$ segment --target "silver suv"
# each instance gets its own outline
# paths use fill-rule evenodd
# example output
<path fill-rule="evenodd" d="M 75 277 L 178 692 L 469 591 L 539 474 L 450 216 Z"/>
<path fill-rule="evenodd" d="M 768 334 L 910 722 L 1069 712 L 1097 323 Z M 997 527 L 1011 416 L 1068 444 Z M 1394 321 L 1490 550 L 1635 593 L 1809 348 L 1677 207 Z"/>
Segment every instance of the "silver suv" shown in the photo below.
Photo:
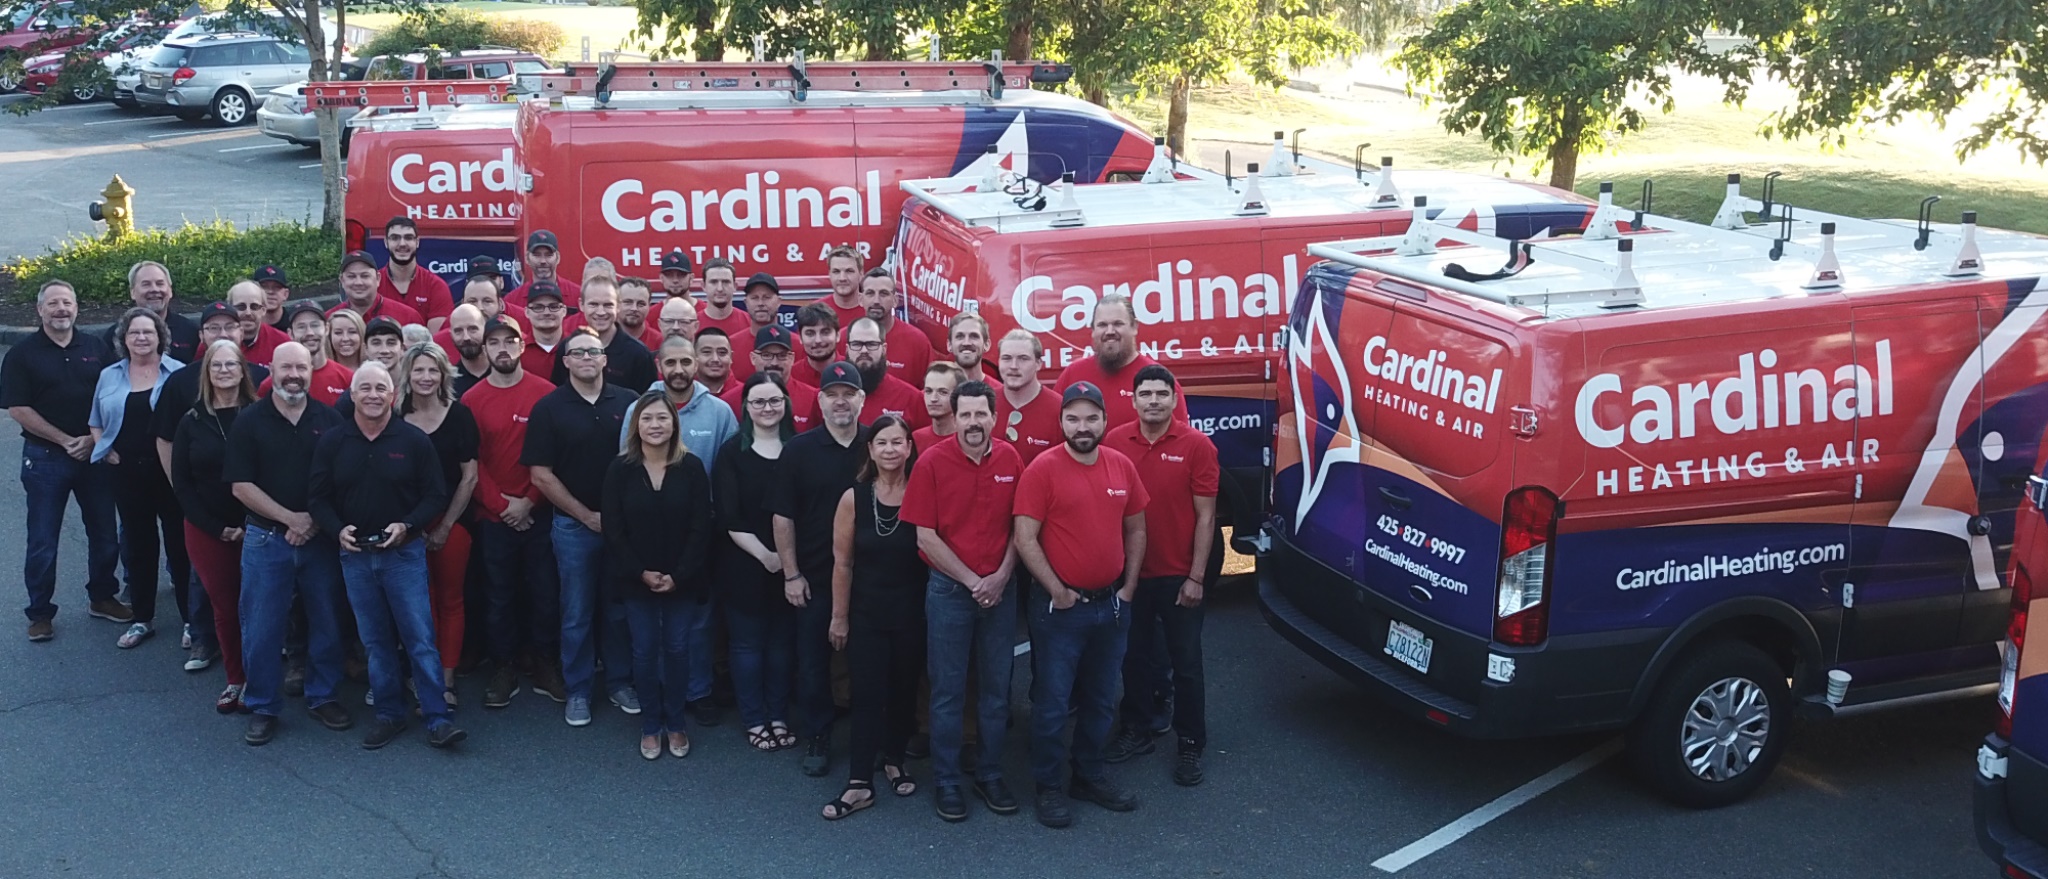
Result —
<path fill-rule="evenodd" d="M 142 64 L 141 79 L 134 92 L 136 102 L 142 106 L 168 108 L 181 118 L 191 122 L 210 114 L 222 127 L 246 124 L 255 113 L 258 97 L 281 85 L 304 78 L 310 62 L 305 46 L 258 33 L 205 34 L 164 43 Z"/>

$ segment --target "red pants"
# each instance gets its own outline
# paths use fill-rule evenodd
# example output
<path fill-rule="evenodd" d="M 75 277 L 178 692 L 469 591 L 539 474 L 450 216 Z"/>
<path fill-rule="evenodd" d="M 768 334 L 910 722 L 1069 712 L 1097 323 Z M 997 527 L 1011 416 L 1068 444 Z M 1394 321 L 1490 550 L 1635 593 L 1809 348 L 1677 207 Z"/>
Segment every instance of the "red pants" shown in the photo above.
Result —
<path fill-rule="evenodd" d="M 217 638 L 227 682 L 234 685 L 247 683 L 244 671 L 239 606 L 242 576 L 240 543 L 223 543 L 217 534 L 203 532 L 189 522 L 184 523 L 185 541 L 192 565 L 199 577 L 212 607 Z"/>
<path fill-rule="evenodd" d="M 458 523 L 450 528 L 448 539 L 442 548 L 428 553 L 428 564 L 432 606 L 438 652 L 444 667 L 454 667 L 459 663 L 463 647 L 465 624 L 464 586 L 471 553 L 471 536 L 464 526 Z M 443 670 L 434 670 L 437 676 Z"/>

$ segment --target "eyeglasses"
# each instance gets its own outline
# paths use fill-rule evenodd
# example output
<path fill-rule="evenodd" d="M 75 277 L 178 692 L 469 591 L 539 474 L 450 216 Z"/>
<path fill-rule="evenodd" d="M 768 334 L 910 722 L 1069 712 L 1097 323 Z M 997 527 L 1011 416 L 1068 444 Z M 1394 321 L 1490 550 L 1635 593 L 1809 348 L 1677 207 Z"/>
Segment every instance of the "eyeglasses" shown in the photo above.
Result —
<path fill-rule="evenodd" d="M 546 314 L 566 312 L 566 306 L 560 303 L 554 303 L 550 304 L 529 304 L 525 310 L 529 312 Z"/>
<path fill-rule="evenodd" d="M 217 361 L 209 364 L 209 369 L 213 371 L 222 372 L 239 372 L 242 368 L 241 362 L 230 360 L 224 361 Z"/>
<path fill-rule="evenodd" d="M 571 359 L 593 360 L 603 356 L 605 351 L 601 348 L 585 348 L 568 351 L 565 351 L 564 356 Z"/>
<path fill-rule="evenodd" d="M 881 341 L 848 341 L 847 348 L 851 351 L 873 351 L 882 349 L 884 343 Z"/>
<path fill-rule="evenodd" d="M 769 398 L 751 399 L 746 400 L 747 406 L 753 409 L 765 411 L 785 405 L 787 398 L 778 396 Z"/>
<path fill-rule="evenodd" d="M 265 305 L 259 302 L 257 303 L 237 303 L 231 306 L 233 311 L 244 313 L 260 312 L 265 310 Z"/>

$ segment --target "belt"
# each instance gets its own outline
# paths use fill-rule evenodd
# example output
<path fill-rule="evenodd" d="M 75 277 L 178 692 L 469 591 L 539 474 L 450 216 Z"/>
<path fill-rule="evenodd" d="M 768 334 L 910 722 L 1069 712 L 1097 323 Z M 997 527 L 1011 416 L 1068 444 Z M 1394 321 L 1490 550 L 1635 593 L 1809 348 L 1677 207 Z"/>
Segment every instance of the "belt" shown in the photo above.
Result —
<path fill-rule="evenodd" d="M 1095 589 L 1087 589 L 1068 587 L 1076 596 L 1076 603 L 1090 603 L 1107 600 L 1117 592 L 1114 586 Z"/>

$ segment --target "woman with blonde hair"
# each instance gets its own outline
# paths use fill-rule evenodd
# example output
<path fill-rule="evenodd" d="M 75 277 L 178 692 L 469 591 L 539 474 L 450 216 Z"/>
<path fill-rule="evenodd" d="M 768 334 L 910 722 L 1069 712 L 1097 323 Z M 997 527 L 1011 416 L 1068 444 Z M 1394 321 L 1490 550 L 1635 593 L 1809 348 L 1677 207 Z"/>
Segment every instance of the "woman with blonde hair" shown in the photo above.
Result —
<path fill-rule="evenodd" d="M 424 535 L 437 646 L 443 665 L 444 697 L 452 712 L 456 704 L 455 671 L 462 653 L 466 618 L 464 590 L 472 538 L 463 522 L 478 480 L 479 428 L 472 412 L 454 394 L 455 371 L 445 352 L 431 341 L 411 346 L 401 357 L 395 379 L 405 391 L 400 410 L 403 419 L 427 434 L 437 455 L 451 497 L 447 508 Z"/>
<path fill-rule="evenodd" d="M 360 368 L 364 360 L 364 344 L 366 332 L 366 325 L 361 316 L 347 308 L 342 308 L 328 316 L 328 359 L 353 371 Z"/>
<path fill-rule="evenodd" d="M 240 555 L 247 511 L 223 478 L 230 432 L 239 413 L 257 397 L 243 349 L 233 339 L 219 339 L 204 349 L 192 368 L 200 376 L 198 398 L 179 420 L 172 446 L 170 479 L 184 513 L 184 535 L 191 562 L 213 607 L 215 633 L 228 684 L 216 701 L 216 709 L 225 715 L 243 711 L 242 695 L 246 682 L 243 661 L 239 612 L 242 576 Z"/>

